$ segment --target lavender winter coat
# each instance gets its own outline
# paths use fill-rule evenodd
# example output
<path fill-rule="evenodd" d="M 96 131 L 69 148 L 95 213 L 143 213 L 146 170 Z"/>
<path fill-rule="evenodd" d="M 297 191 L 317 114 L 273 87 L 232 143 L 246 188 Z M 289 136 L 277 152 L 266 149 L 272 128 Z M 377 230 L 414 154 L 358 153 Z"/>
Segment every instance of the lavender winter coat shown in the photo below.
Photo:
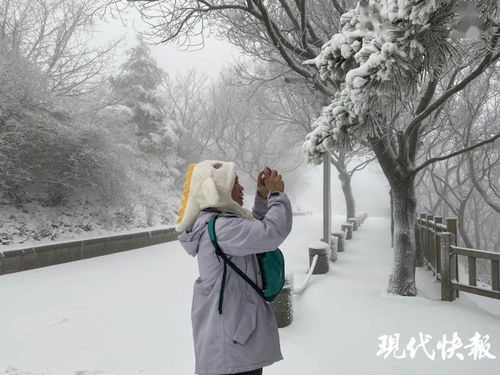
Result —
<path fill-rule="evenodd" d="M 195 374 L 228 374 L 249 371 L 269 365 L 283 358 L 280 348 L 278 328 L 274 313 L 263 298 L 228 265 L 223 299 L 222 314 L 218 314 L 218 304 L 223 272 L 223 261 L 218 259 L 208 235 L 207 223 L 211 216 L 220 213 L 215 208 L 208 208 L 201 211 L 197 219 L 192 226 L 178 236 L 178 240 L 189 254 L 198 257 L 199 276 L 194 283 L 191 315 L 195 354 Z M 249 220 L 225 211 L 215 222 L 215 230 L 220 249 L 262 289 L 262 281 L 256 253 L 275 250 L 285 239 L 292 229 L 292 213 L 291 204 L 286 194 L 279 192 L 279 194 L 263 198 L 256 194 L 253 216 L 258 220 Z"/>

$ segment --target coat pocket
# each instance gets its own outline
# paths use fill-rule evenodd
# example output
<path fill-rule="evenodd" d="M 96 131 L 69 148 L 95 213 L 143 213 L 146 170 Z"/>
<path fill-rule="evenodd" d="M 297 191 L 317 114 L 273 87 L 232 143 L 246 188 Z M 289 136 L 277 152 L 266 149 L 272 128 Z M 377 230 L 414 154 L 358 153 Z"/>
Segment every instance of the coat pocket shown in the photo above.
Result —
<path fill-rule="evenodd" d="M 253 332 L 255 331 L 257 322 L 257 306 L 252 302 L 246 301 L 243 311 L 235 331 L 233 338 L 233 342 L 236 342 L 242 345 L 246 345 L 245 344 Z"/>

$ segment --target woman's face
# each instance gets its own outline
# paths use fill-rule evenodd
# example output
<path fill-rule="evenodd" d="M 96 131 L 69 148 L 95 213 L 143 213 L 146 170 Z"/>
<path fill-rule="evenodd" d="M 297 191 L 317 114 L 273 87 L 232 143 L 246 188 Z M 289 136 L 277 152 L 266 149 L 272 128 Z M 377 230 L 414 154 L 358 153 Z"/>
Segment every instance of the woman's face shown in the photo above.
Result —
<path fill-rule="evenodd" d="M 238 203 L 242 206 L 243 204 L 243 198 L 244 194 L 243 192 L 244 188 L 239 184 L 239 179 L 237 175 L 236 174 L 235 182 L 231 193 L 232 199 Z"/>

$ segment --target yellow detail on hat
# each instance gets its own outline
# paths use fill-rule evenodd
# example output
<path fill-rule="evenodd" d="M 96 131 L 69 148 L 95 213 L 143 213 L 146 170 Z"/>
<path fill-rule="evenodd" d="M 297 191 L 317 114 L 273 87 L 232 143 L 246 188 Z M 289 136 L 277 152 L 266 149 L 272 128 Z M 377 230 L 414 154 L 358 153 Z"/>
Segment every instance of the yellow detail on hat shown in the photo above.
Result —
<path fill-rule="evenodd" d="M 176 221 L 178 224 L 182 221 L 185 211 L 189 194 L 191 182 L 192 177 L 194 169 L 197 164 L 193 163 L 188 166 L 188 171 L 185 175 L 184 191 L 182 195 L 183 197 L 180 203 L 181 206 L 178 212 L 179 216 Z"/>

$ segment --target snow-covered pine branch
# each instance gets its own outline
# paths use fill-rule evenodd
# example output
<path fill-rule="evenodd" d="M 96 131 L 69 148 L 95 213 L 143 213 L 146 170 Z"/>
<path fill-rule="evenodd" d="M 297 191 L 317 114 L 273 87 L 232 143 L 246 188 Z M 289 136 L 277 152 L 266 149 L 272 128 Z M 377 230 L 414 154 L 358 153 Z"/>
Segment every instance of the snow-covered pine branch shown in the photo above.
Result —
<path fill-rule="evenodd" d="M 341 18 L 341 32 L 335 35 L 322 48 L 321 53 L 315 58 L 304 63 L 313 64 L 318 68 L 321 79 L 329 78 L 341 84 L 341 91 L 336 94 L 332 102 L 314 124 L 314 129 L 307 137 L 303 147 L 309 162 L 316 164 L 321 163 L 321 154 L 327 150 L 351 149 L 354 140 L 365 140 L 367 136 L 376 136 L 380 134 L 382 124 L 380 120 L 397 99 L 408 99 L 416 96 L 419 79 L 423 74 L 430 74 L 446 60 L 457 53 L 455 43 L 450 39 L 448 26 L 455 14 L 451 2 L 435 0 L 422 2 L 385 0 L 381 1 L 372 0 L 367 2 L 362 2 L 355 8 L 344 13 Z"/>

